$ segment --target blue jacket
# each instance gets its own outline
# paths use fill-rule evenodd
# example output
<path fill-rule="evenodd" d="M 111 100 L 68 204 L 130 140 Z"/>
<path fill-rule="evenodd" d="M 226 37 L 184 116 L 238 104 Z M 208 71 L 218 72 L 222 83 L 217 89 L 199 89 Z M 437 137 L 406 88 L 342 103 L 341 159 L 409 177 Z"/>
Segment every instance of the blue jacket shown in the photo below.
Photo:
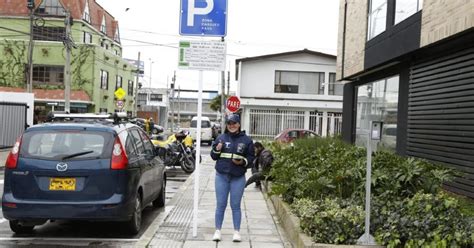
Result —
<path fill-rule="evenodd" d="M 253 142 L 250 137 L 245 134 L 245 131 L 242 131 L 237 134 L 225 133 L 218 136 L 215 140 L 212 145 L 211 155 L 212 159 L 217 161 L 215 167 L 215 168 L 219 173 L 228 174 L 235 176 L 241 176 L 245 174 L 248 165 L 252 163 L 254 159 L 254 154 L 255 154 Z M 246 162 L 242 165 L 237 165 L 232 162 L 232 158 L 237 159 L 242 159 Z M 238 154 L 237 152 L 239 144 L 244 144 L 244 149 L 242 154 Z M 218 143 L 225 143 L 222 147 L 221 151 L 216 151 L 215 148 Z"/>

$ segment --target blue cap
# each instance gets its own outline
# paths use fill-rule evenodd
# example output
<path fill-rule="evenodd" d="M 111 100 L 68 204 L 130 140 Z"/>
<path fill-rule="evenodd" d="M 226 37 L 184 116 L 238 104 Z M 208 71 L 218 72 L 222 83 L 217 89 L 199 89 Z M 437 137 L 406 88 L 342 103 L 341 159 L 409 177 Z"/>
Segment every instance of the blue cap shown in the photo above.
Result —
<path fill-rule="evenodd" d="M 227 116 L 227 118 L 226 122 L 230 122 L 230 121 L 238 123 L 240 123 L 240 116 L 236 114 L 231 114 Z"/>

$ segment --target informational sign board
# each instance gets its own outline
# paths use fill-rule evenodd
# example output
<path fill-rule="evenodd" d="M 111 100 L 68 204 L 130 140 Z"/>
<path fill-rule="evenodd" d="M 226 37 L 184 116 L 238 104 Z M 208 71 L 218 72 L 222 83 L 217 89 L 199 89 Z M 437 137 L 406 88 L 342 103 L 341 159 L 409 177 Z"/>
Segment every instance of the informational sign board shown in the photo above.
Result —
<path fill-rule="evenodd" d="M 179 31 L 180 35 L 197 36 L 211 36 L 226 37 L 227 10 L 228 5 L 227 0 L 181 0 L 180 23 Z"/>
<path fill-rule="evenodd" d="M 240 107 L 240 99 L 236 96 L 232 96 L 228 98 L 226 104 L 227 109 L 231 112 L 234 113 L 238 111 Z"/>
<path fill-rule="evenodd" d="M 225 71 L 226 61 L 226 46 L 225 42 L 217 41 L 180 41 L 179 46 L 179 60 L 178 65 L 180 69 L 198 70 L 209 71 Z"/>

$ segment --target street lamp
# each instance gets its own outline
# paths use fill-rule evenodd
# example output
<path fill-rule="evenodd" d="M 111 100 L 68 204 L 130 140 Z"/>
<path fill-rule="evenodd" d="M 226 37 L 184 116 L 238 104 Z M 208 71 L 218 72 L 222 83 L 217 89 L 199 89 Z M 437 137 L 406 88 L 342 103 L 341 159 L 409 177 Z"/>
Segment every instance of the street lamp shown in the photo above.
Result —
<path fill-rule="evenodd" d="M 151 89 L 152 81 L 152 66 L 155 61 L 151 60 L 151 58 L 149 58 L 150 64 L 150 69 L 149 82 L 149 86 Z"/>

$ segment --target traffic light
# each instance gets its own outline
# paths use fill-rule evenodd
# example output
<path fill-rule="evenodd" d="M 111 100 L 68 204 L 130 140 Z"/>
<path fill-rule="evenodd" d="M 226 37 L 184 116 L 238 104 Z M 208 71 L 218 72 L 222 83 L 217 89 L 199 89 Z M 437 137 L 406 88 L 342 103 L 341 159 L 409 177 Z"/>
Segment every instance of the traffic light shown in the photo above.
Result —
<path fill-rule="evenodd" d="M 35 8 L 35 5 L 34 0 L 27 0 L 27 8 L 30 9 L 30 10 Z"/>

